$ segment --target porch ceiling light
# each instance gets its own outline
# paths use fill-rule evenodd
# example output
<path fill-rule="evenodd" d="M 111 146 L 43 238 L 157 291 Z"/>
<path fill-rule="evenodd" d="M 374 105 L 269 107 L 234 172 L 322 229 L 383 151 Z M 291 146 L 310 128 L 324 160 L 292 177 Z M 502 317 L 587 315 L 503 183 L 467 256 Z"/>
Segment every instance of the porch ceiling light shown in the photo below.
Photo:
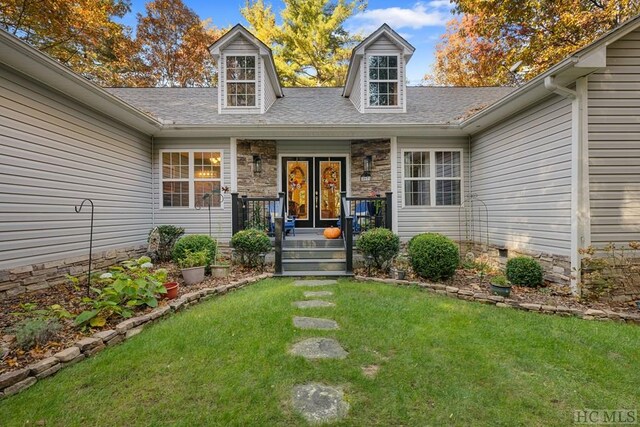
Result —
<path fill-rule="evenodd" d="M 260 156 L 258 155 L 253 155 L 253 170 L 254 174 L 263 172 L 262 171 L 262 160 Z"/>

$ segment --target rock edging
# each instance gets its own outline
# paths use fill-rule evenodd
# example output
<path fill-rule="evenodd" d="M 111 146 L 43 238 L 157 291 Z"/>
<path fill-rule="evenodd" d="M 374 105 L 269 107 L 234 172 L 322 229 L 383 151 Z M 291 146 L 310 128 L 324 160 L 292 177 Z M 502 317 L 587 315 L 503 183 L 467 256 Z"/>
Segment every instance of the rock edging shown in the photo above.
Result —
<path fill-rule="evenodd" d="M 217 295 L 221 295 L 273 276 L 270 272 L 253 277 L 244 279 L 214 288 L 206 288 L 184 295 L 177 299 L 170 301 L 169 304 L 155 309 L 149 313 L 120 322 L 113 330 L 104 330 L 96 333 L 92 336 L 81 339 L 72 346 L 60 351 L 52 356 L 34 363 L 24 368 L 0 375 L 0 399 L 14 395 L 30 387 L 38 381 L 54 374 L 64 367 L 74 364 L 98 353 L 106 348 L 127 340 L 141 332 L 146 324 L 164 317 Z"/>
<path fill-rule="evenodd" d="M 640 314 L 615 312 L 610 310 L 605 310 L 587 309 L 585 310 L 560 306 L 531 303 L 521 302 L 512 299 L 481 292 L 475 292 L 441 284 L 436 284 L 402 280 L 374 278 L 363 276 L 355 276 L 355 280 L 362 281 L 370 281 L 388 284 L 399 285 L 410 285 L 417 286 L 429 292 L 469 301 L 474 301 L 499 307 L 506 308 L 511 308 L 534 312 L 564 316 L 574 316 L 586 320 L 615 321 L 633 324 L 640 325 Z"/>

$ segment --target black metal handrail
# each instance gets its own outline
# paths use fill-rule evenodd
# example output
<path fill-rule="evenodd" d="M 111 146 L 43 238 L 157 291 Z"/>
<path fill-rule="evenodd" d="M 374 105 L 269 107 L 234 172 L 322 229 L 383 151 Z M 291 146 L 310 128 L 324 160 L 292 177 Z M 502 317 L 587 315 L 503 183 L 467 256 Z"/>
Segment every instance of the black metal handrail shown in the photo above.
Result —
<path fill-rule="evenodd" d="M 372 228 L 383 228 L 392 229 L 392 192 L 385 193 L 385 196 L 353 197 L 347 197 L 345 192 L 341 192 L 342 201 L 342 205 L 345 206 L 345 212 L 350 212 L 345 216 L 353 218 L 353 233 L 358 234 Z M 341 218 L 341 224 L 344 224 L 342 217 Z"/>
<path fill-rule="evenodd" d="M 277 197 L 249 197 L 245 195 L 241 196 L 237 193 L 231 193 L 232 203 L 232 234 L 245 229 L 253 228 L 262 230 L 272 235 L 275 233 L 275 228 L 274 217 L 280 216 L 283 217 L 284 213 L 284 193 L 280 193 Z"/>
<path fill-rule="evenodd" d="M 351 214 L 350 205 L 346 196 L 346 192 L 341 192 L 341 202 L 340 225 L 344 242 L 346 263 L 345 269 L 347 274 L 353 274 L 353 218 Z"/>

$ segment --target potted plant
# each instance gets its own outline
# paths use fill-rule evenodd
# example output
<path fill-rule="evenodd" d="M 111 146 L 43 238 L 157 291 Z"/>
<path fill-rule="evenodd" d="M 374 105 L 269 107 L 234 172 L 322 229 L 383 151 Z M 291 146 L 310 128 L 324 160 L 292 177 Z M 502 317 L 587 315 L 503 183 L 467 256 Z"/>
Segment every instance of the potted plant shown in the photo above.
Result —
<path fill-rule="evenodd" d="M 179 289 L 179 284 L 176 282 L 168 282 L 163 284 L 167 292 L 166 293 L 163 297 L 169 300 L 177 298 Z"/>
<path fill-rule="evenodd" d="M 408 259 L 405 255 L 399 255 L 394 259 L 392 267 L 390 271 L 392 279 L 401 280 L 405 280 L 406 275 L 410 268 L 410 263 Z"/>
<path fill-rule="evenodd" d="M 204 280 L 205 270 L 207 263 L 207 252 L 203 251 L 193 252 L 186 249 L 184 257 L 178 260 L 178 263 L 181 269 L 182 275 L 184 280 L 187 285 L 192 285 L 200 283 Z"/>
<path fill-rule="evenodd" d="M 228 277 L 229 273 L 230 265 L 227 263 L 220 261 L 219 256 L 219 250 L 217 244 L 213 265 L 209 268 L 211 268 L 211 276 L 215 278 L 224 278 Z"/>
<path fill-rule="evenodd" d="M 498 275 L 493 277 L 490 282 L 491 290 L 493 294 L 505 297 L 509 297 L 511 289 L 511 284 L 504 275 Z"/>

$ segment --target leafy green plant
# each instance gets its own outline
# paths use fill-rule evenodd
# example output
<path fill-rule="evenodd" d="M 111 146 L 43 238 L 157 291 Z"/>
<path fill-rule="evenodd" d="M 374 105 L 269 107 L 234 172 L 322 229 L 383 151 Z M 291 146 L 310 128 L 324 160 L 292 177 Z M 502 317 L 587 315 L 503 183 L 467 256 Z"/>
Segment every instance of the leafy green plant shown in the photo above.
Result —
<path fill-rule="evenodd" d="M 270 251 L 271 249 L 271 242 L 266 232 L 255 229 L 247 229 L 238 232 L 231 238 L 231 244 L 239 257 L 239 260 L 242 265 L 250 267 L 257 267 L 262 261 L 262 255 Z"/>
<path fill-rule="evenodd" d="M 440 234 L 434 233 L 424 233 L 413 237 L 410 241 L 408 247 L 408 252 L 414 272 L 420 276 L 428 279 L 438 281 L 447 279 L 453 276 L 459 264 L 459 253 L 458 248 L 452 240 Z"/>
<path fill-rule="evenodd" d="M 410 270 L 411 266 L 410 260 L 406 254 L 401 254 L 394 258 L 393 263 L 393 267 L 397 269 L 398 270 L 405 271 L 405 272 Z"/>
<path fill-rule="evenodd" d="M 147 256 L 136 259 L 124 262 L 121 266 L 113 267 L 99 277 L 98 282 L 103 288 L 92 287 L 92 291 L 96 294 L 95 298 L 85 298 L 84 302 L 90 305 L 92 309 L 84 311 L 76 317 L 75 322 L 76 326 L 86 326 L 99 327 L 104 326 L 109 318 L 115 315 L 125 318 L 132 317 L 134 307 L 143 306 L 156 307 L 158 304 L 157 297 L 167 292 L 163 284 L 167 277 L 167 271 L 163 269 L 153 270 L 153 265 Z"/>
<path fill-rule="evenodd" d="M 186 251 L 189 251 L 193 253 L 203 251 L 206 253 L 206 261 L 205 266 L 208 268 L 212 263 L 216 256 L 217 244 L 212 238 L 206 235 L 196 234 L 185 236 L 179 239 L 174 246 L 172 254 L 174 262 L 179 263 L 179 260 L 184 259 L 186 255 Z"/>
<path fill-rule="evenodd" d="M 193 252 L 186 249 L 184 257 L 178 260 L 178 264 L 180 268 L 184 269 L 198 267 L 202 267 L 206 266 L 207 262 L 207 252 L 203 251 Z"/>
<path fill-rule="evenodd" d="M 10 330 L 16 337 L 16 343 L 18 347 L 24 350 L 28 350 L 38 345 L 44 345 L 56 336 L 56 335 L 62 328 L 62 324 L 56 319 L 48 319 L 40 317 L 36 317 L 34 318 L 28 318 L 21 321 L 14 325 Z"/>
<path fill-rule="evenodd" d="M 400 247 L 400 238 L 390 230 L 383 228 L 373 228 L 362 233 L 356 242 L 357 249 L 367 258 L 371 259 L 377 268 L 387 270 L 394 257 L 398 255 Z"/>
<path fill-rule="evenodd" d="M 511 285 L 506 276 L 502 275 L 496 275 L 498 276 L 494 276 L 491 280 L 491 284 L 502 287 L 508 287 Z"/>
<path fill-rule="evenodd" d="M 506 278 L 512 283 L 518 285 L 530 287 L 537 287 L 543 285 L 543 270 L 539 262 L 532 258 L 521 256 L 509 259 L 506 264 Z"/>
<path fill-rule="evenodd" d="M 24 311 L 10 313 L 15 316 L 19 316 L 31 318 L 51 318 L 66 319 L 74 317 L 64 307 L 58 304 L 54 304 L 44 309 L 38 309 L 37 304 L 31 303 L 23 303 L 18 306 Z"/>
<path fill-rule="evenodd" d="M 169 261 L 171 258 L 173 248 L 178 239 L 183 236 L 185 232 L 184 228 L 171 225 L 159 225 L 157 228 L 160 239 L 159 241 L 158 254 L 158 261 Z M 150 237 L 153 230 L 153 228 L 149 234 Z"/>

